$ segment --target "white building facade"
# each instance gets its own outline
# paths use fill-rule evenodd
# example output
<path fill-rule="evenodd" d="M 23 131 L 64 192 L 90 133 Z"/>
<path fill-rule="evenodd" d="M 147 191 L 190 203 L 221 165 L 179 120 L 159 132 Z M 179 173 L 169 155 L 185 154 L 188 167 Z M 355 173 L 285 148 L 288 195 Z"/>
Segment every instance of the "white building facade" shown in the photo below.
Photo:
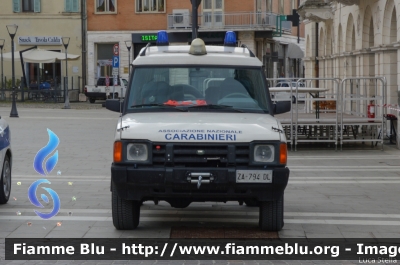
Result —
<path fill-rule="evenodd" d="M 400 90 L 400 54 L 399 50 L 400 44 L 400 17 L 400 0 L 340 0 L 336 1 L 316 0 L 302 0 L 299 12 L 306 26 L 305 30 L 306 50 L 304 61 L 305 65 L 305 76 L 309 78 L 314 77 L 327 78 L 370 77 L 385 76 L 387 80 L 387 113 L 396 115 L 399 120 Z M 400 149 L 399 137 L 400 123 L 397 128 L 397 144 Z"/>

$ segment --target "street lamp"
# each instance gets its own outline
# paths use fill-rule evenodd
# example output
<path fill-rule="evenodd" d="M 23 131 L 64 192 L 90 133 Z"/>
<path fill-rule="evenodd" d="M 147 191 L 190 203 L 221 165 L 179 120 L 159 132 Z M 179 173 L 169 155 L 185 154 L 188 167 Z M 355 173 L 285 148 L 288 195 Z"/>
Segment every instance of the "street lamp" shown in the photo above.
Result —
<path fill-rule="evenodd" d="M 66 74 L 64 90 L 65 100 L 64 109 L 70 109 L 70 106 L 68 92 L 68 73 L 67 56 L 67 49 L 69 44 L 70 38 L 71 37 L 62 37 L 62 41 L 65 48 L 65 55 L 66 65 L 65 63 L 66 69 Z"/>
<path fill-rule="evenodd" d="M 15 97 L 16 93 L 15 80 L 15 76 L 14 57 L 14 38 L 16 34 L 18 27 L 18 25 L 14 24 L 12 25 L 6 25 L 7 30 L 11 38 L 11 45 L 12 65 L 12 86 L 13 90 L 12 95 L 12 108 L 10 113 L 10 117 L 19 117 L 16 106 L 16 101 Z"/>
<path fill-rule="evenodd" d="M 1 89 L 4 90 L 4 83 L 3 68 L 3 49 L 5 41 L 5 39 L 0 39 L 0 43 L 1 55 L 1 87 L 2 85 Z"/>
<path fill-rule="evenodd" d="M 128 50 L 129 60 L 128 58 L 129 62 L 128 60 L 129 66 L 128 64 L 129 68 L 129 77 L 130 79 L 130 75 L 131 69 L 130 71 L 131 66 L 131 62 L 130 57 L 131 53 L 130 52 L 132 44 L 132 42 L 130 41 L 125 41 L 126 46 Z"/>

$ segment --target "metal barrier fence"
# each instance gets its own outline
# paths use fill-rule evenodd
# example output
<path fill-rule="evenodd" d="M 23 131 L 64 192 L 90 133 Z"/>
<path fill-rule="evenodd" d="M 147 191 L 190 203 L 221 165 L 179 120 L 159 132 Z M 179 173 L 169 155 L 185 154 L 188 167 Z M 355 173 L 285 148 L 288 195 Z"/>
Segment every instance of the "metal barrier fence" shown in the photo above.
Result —
<path fill-rule="evenodd" d="M 351 77 L 342 80 L 340 90 L 341 90 L 342 100 L 340 120 L 341 130 L 340 139 L 341 149 L 344 142 L 371 142 L 372 145 L 380 141 L 382 150 L 383 150 L 383 146 L 384 136 L 380 137 L 379 128 L 383 134 L 386 130 L 386 124 L 384 120 L 386 113 L 386 104 L 387 82 L 385 77 Z M 344 139 L 344 132 L 346 132 L 348 136 L 351 130 L 353 138 Z M 361 136 L 359 134 L 361 130 Z"/>
<path fill-rule="evenodd" d="M 386 116 L 386 92 L 387 86 L 385 77 L 351 77 L 342 80 L 338 78 L 303 78 L 294 80 L 286 78 L 266 78 L 270 86 L 270 93 L 274 101 L 286 101 L 290 99 L 292 107 L 290 113 L 276 115 L 285 130 L 285 134 L 293 151 L 293 144 L 297 150 L 297 143 L 307 142 L 311 143 L 318 142 L 334 143 L 336 151 L 340 142 L 341 150 L 344 142 L 370 142 L 374 144 L 380 143 L 383 151 L 384 134 L 386 130 L 386 124 L 384 120 Z M 367 116 L 368 108 L 373 107 L 375 116 L 372 118 Z M 304 101 L 303 110 L 299 106 L 300 100 Z M 278 93 L 287 93 L 279 98 Z M 302 98 L 301 93 L 307 93 L 306 97 Z M 275 87 L 276 83 L 280 83 L 279 87 Z M 367 104 L 372 100 L 374 104 Z"/>
<path fill-rule="evenodd" d="M 297 150 L 297 144 L 301 142 L 321 142 L 334 143 L 337 151 L 338 137 L 338 113 L 337 109 L 340 104 L 340 78 L 302 78 L 297 80 L 295 90 L 296 98 L 299 98 L 299 90 L 304 93 L 307 93 L 307 97 L 305 97 L 305 113 L 296 112 L 295 121 L 295 150 Z M 298 99 L 296 102 L 296 109 L 298 109 Z M 321 87 L 320 83 L 322 83 L 326 87 Z"/>
<path fill-rule="evenodd" d="M 29 82 L 25 82 L 23 77 L 15 77 L 15 89 L 16 101 L 21 102 L 27 101 L 27 100 L 59 103 L 61 102 L 65 102 L 65 93 L 64 89 L 65 85 L 65 77 L 59 77 L 54 80 L 50 81 L 46 81 L 38 83 L 34 81 Z M 79 101 L 79 93 L 82 93 L 82 78 L 79 76 L 68 76 L 68 91 L 70 102 Z M 12 87 L 12 81 L 11 77 L 4 77 L 3 81 L 0 78 L 0 101 L 11 101 L 14 90 Z"/>

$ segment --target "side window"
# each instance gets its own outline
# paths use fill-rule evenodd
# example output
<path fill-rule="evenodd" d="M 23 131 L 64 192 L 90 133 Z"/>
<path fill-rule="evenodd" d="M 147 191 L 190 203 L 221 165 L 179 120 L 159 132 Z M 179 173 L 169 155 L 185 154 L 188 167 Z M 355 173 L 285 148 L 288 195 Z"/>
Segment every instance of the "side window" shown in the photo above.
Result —
<path fill-rule="evenodd" d="M 64 0 L 64 4 L 65 12 L 79 12 L 79 0 Z"/>
<path fill-rule="evenodd" d="M 117 0 L 95 0 L 96 2 L 96 12 L 99 13 L 112 13 L 116 12 L 116 8 Z"/>
<path fill-rule="evenodd" d="M 282 84 L 282 87 L 288 87 L 290 86 L 286 83 Z"/>

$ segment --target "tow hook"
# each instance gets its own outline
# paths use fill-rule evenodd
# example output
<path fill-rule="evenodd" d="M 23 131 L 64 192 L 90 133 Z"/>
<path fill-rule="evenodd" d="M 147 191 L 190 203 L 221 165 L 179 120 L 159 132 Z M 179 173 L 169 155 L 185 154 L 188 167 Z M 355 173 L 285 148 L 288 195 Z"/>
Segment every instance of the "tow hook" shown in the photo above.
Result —
<path fill-rule="evenodd" d="M 203 183 L 205 184 L 208 184 L 214 181 L 214 176 L 210 173 L 188 173 L 187 177 L 187 181 L 192 184 L 197 184 L 197 189 L 201 189 L 200 188 Z"/>

